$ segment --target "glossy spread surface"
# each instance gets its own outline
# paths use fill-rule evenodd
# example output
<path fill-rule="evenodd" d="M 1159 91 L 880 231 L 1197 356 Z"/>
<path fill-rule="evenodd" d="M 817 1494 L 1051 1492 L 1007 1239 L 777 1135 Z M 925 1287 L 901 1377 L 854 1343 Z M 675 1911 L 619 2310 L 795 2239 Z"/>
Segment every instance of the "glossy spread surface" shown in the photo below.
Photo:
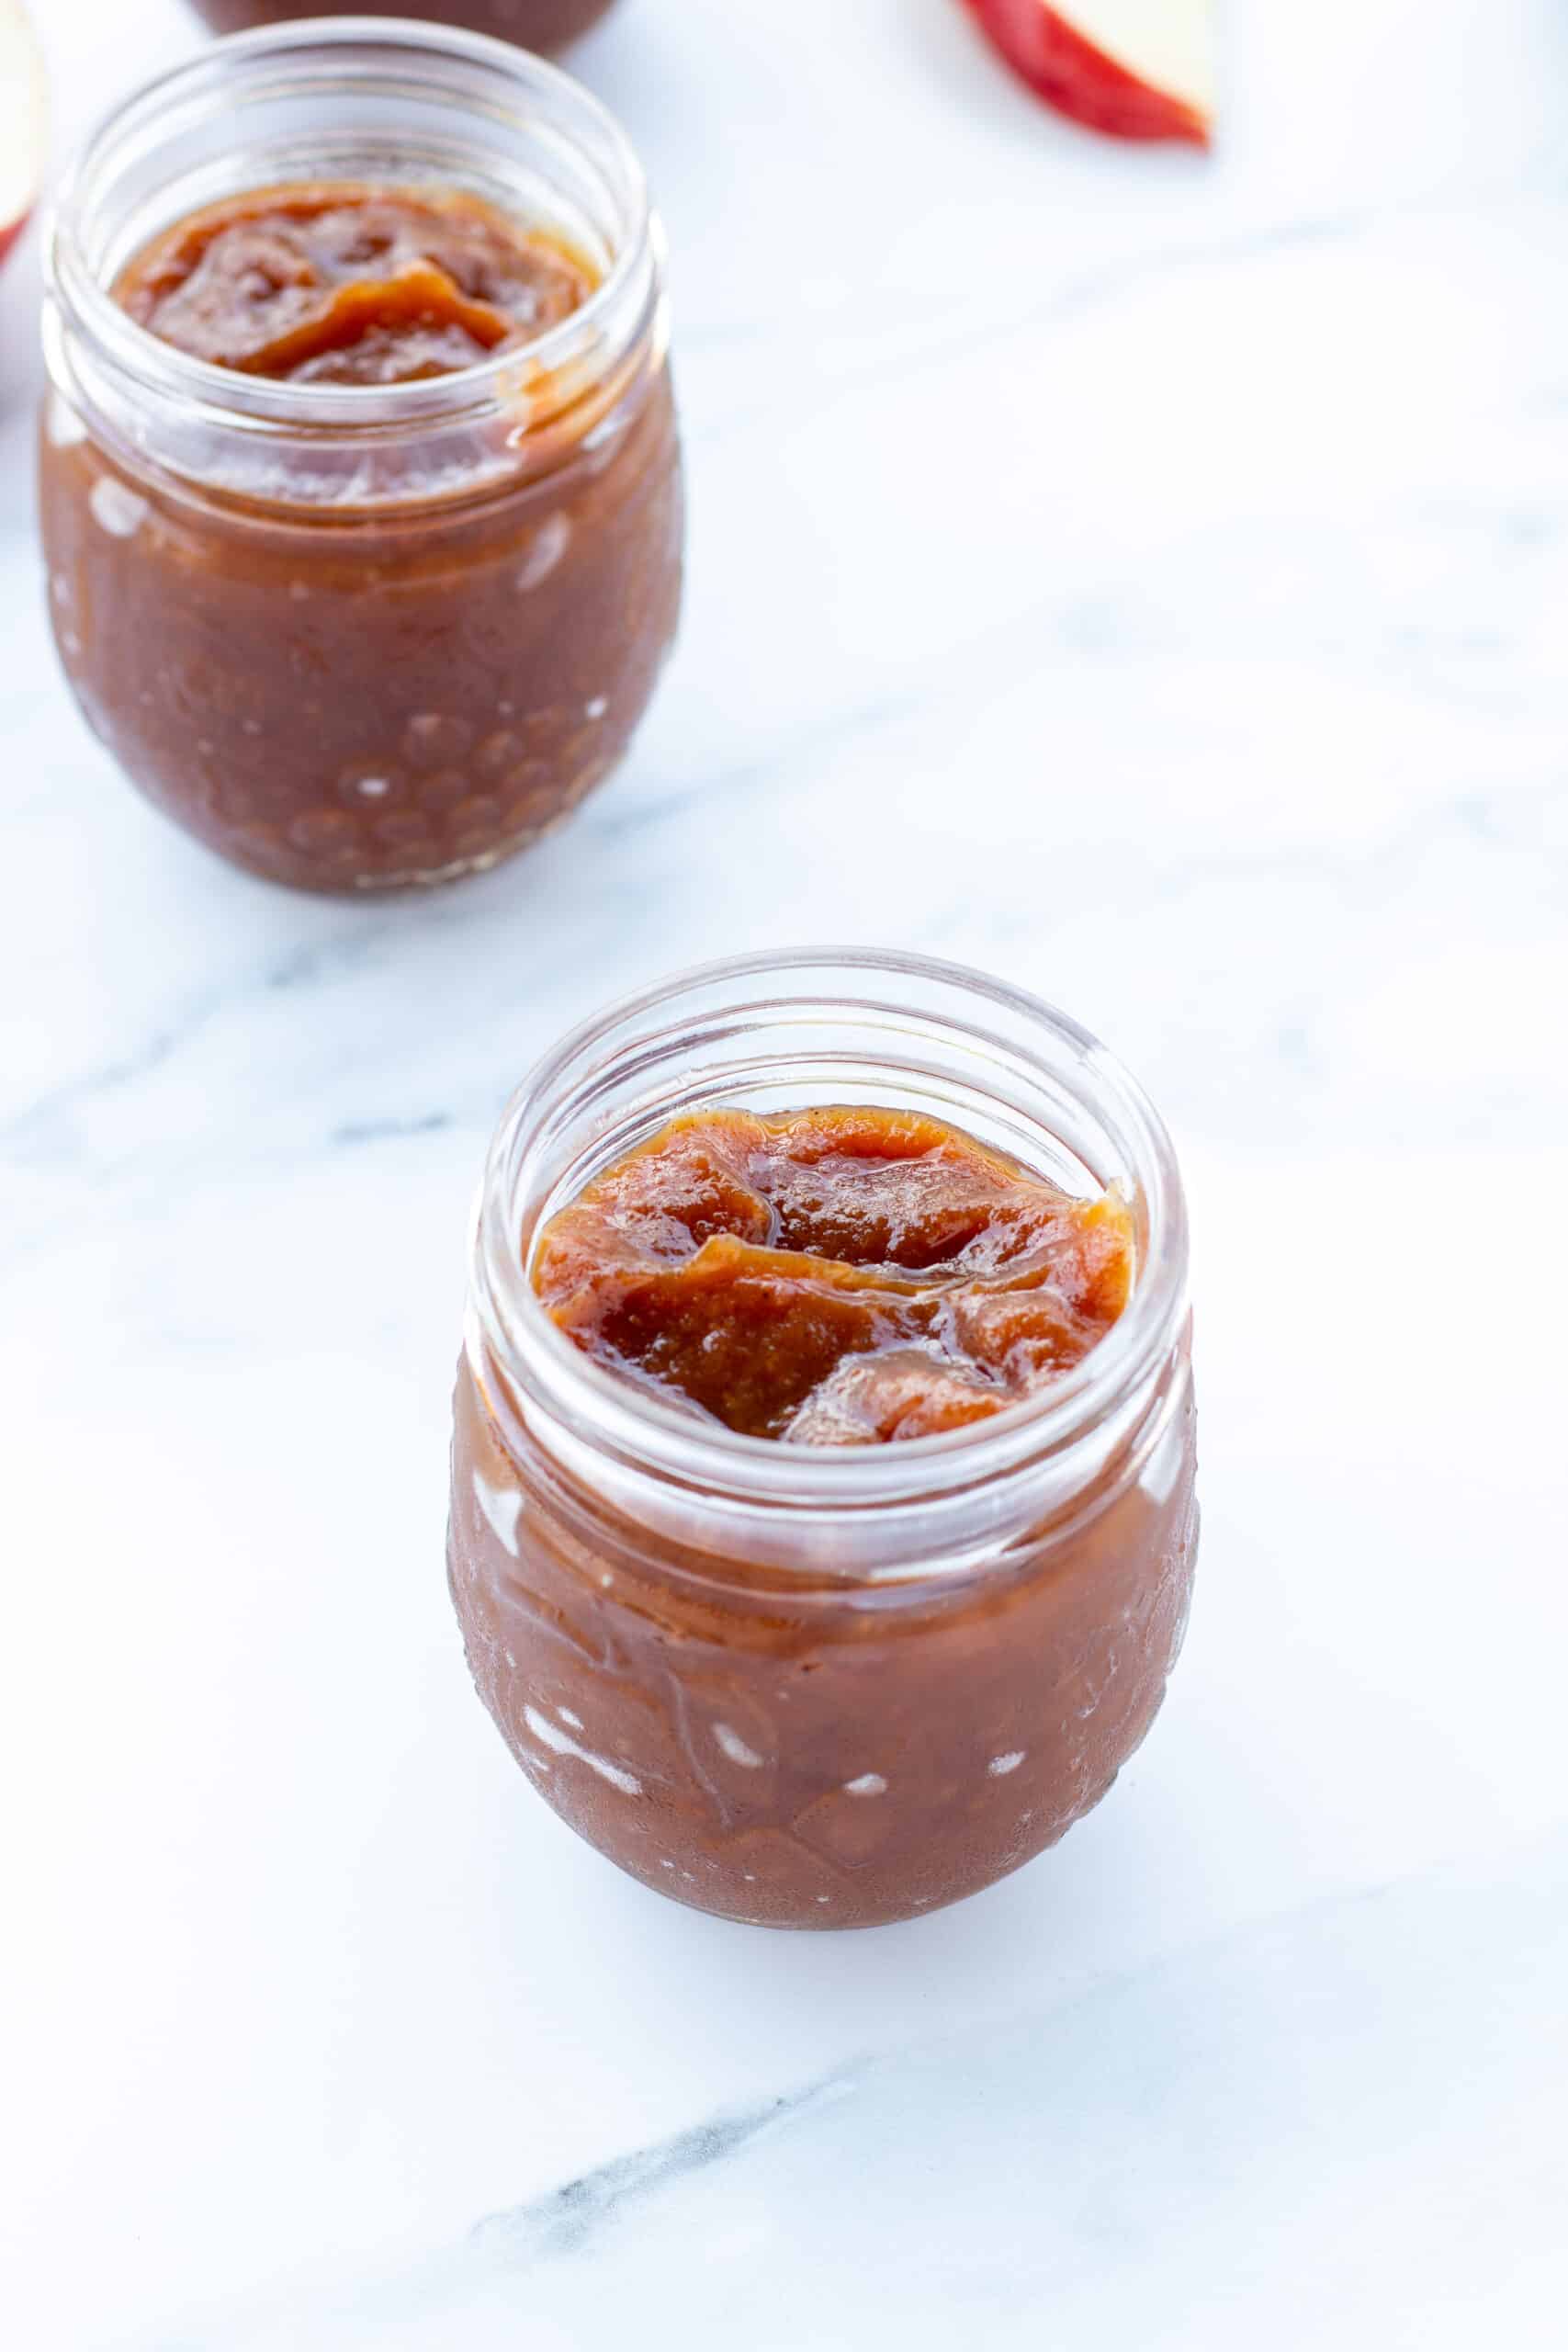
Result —
<path fill-rule="evenodd" d="M 668 1392 L 745 1435 L 822 1445 L 903 1441 L 975 1423 L 1043 1388 L 1077 1363 L 1122 1313 L 1133 1277 L 1132 1220 L 1119 1194 L 1079 1200 L 945 1123 L 912 1113 L 836 1107 L 766 1116 L 714 1109 L 680 1118 L 599 1178 L 545 1227 L 534 1261 L 535 1290 L 559 1329 L 609 1370 Z"/>
<path fill-rule="evenodd" d="M 451 373 L 536 337 L 580 308 L 593 286 L 586 266 L 467 192 L 355 184 L 316 184 L 261 189 L 190 214 L 141 251 L 122 272 L 113 290 L 124 310 L 150 333 L 202 360 L 237 371 L 297 383 L 388 385 Z"/>

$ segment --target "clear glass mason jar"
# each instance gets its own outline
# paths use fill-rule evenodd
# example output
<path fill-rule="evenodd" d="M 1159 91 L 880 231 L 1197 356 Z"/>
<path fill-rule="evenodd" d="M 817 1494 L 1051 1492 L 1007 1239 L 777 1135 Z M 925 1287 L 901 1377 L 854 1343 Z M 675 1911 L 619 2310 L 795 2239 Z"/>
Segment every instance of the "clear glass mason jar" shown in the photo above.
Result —
<path fill-rule="evenodd" d="M 335 0 L 339 12 L 393 17 L 417 17 L 515 41 L 536 51 L 553 52 L 579 38 L 609 11 L 614 0 Z M 199 14 L 220 34 L 321 15 L 320 0 L 192 0 Z"/>
<path fill-rule="evenodd" d="M 1197 1540 L 1184 1202 L 1168 1136 L 1140 1090 L 1096 1040 L 1043 1002 L 970 971 L 913 956 L 814 950 L 705 967 L 595 1018 L 546 1057 L 513 1097 L 493 1141 L 474 1222 L 466 1339 L 457 1390 L 449 1577 L 476 1684 L 525 1775 L 578 1832 L 644 1883 L 705 1910 L 762 1925 L 820 1928 L 894 1921 L 968 1895 L 1035 1856 L 1100 1800 L 1152 1722 L 1184 1632 Z M 816 1449 L 738 1435 L 603 1369 L 563 1337 L 534 1297 L 529 1267 L 541 1226 L 587 1182 L 673 1116 L 704 1104 L 767 1111 L 835 1102 L 919 1110 L 954 1123 L 1077 1192 L 1121 1183 L 1134 1208 L 1137 1264 L 1130 1303 L 1107 1336 L 1058 1385 L 992 1419 L 942 1436 L 879 1446 Z"/>
<path fill-rule="evenodd" d="M 104 124 L 65 179 L 50 238 L 44 334 L 51 375 L 40 438 L 40 513 L 54 631 L 65 670 L 88 719 L 134 782 L 180 825 L 242 866 L 295 887 L 357 892 L 443 880 L 498 863 L 558 821 L 618 762 L 650 696 L 679 616 L 682 512 L 660 237 L 636 160 L 612 119 L 584 90 L 519 48 L 430 27 L 331 18 L 220 42 L 135 96 Z M 258 188 L 303 181 L 453 187 L 547 232 L 590 263 L 598 283 L 581 308 L 529 344 L 446 376 L 387 386 L 281 382 L 208 364 L 158 339 L 127 316 L 107 289 L 149 239 L 200 207 Z"/>

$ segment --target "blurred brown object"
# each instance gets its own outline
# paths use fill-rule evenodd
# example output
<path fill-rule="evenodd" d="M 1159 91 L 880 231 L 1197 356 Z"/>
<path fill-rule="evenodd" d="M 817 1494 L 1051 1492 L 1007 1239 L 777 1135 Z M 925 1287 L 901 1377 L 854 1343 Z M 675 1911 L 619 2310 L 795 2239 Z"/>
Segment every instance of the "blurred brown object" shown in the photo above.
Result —
<path fill-rule="evenodd" d="M 615 0 L 192 0 L 198 13 L 220 33 L 232 33 L 278 22 L 331 14 L 393 17 L 447 24 L 465 30 L 508 40 L 538 52 L 552 53 L 577 40 L 605 14 Z"/>

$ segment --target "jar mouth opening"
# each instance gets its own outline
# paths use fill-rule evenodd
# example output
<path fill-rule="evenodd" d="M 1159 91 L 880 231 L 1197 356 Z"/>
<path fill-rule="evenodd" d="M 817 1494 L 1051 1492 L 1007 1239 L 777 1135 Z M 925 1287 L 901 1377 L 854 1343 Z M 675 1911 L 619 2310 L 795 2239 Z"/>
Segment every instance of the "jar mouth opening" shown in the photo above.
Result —
<path fill-rule="evenodd" d="M 45 243 L 47 285 L 71 320 L 123 376 L 162 397 L 183 401 L 238 427 L 321 431 L 342 439 L 456 422 L 504 406 L 534 383 L 570 374 L 572 362 L 614 338 L 630 306 L 647 308 L 649 260 L 660 243 L 643 173 L 629 141 L 607 107 L 559 67 L 498 39 L 409 19 L 326 16 L 225 37 L 147 82 L 104 118 L 66 169 L 51 207 Z M 591 160 L 599 196 L 615 220 L 597 230 L 605 265 L 582 303 L 538 335 L 445 375 L 393 385 L 299 384 L 246 374 L 196 356 L 152 334 L 122 310 L 108 288 L 118 269 L 152 236 L 208 199 L 180 204 L 124 245 L 106 270 L 91 252 L 90 224 L 116 158 L 153 141 L 173 108 L 197 114 L 239 71 L 256 81 L 252 96 L 265 101 L 271 66 L 303 75 L 307 60 L 318 62 L 322 86 L 344 87 L 405 75 L 408 93 L 460 119 L 466 109 L 498 123 L 526 109 L 556 147 Z M 215 184 L 219 197 L 284 183 L 290 174 L 265 168 Z M 296 178 L 352 178 L 353 168 L 323 172 L 301 150 Z M 444 177 L 428 141 L 429 174 L 403 173 L 409 186 Z M 366 175 L 395 186 L 399 173 L 384 169 Z M 479 186 L 467 170 L 449 184 Z M 286 161 L 292 150 L 281 143 L 269 151 Z"/>
<path fill-rule="evenodd" d="M 686 1487 L 762 1506 L 840 1510 L 938 1500 L 1066 1452 L 1164 1363 L 1185 1317 L 1188 1224 L 1170 1137 L 1140 1085 L 1089 1031 L 1029 992 L 942 959 L 858 949 L 807 949 L 729 958 L 694 967 L 589 1018 L 538 1062 L 509 1102 L 492 1143 L 472 1227 L 470 1353 L 479 1340 L 525 1407 L 629 1465 Z M 744 1087 L 733 1064 L 728 1083 L 660 1086 L 660 1072 L 685 1039 L 756 1041 L 770 1023 L 802 1032 L 845 1002 L 841 990 L 812 989 L 813 974 L 863 989 L 847 1011 L 907 1040 L 927 1017 L 878 995 L 877 982 L 930 991 L 951 1008 L 932 1017 L 948 1054 L 972 1056 L 981 1081 L 1015 1103 L 1032 1032 L 1053 1057 L 1052 1091 L 1065 1101 L 1072 1080 L 1116 1167 L 1096 1166 L 1101 1151 L 1063 1139 L 1051 1175 L 1127 1184 L 1138 1235 L 1134 1289 L 1119 1319 L 1070 1371 L 1034 1396 L 958 1430 L 888 1444 L 817 1448 L 745 1434 L 597 1364 L 554 1324 L 532 1287 L 533 1244 L 544 1221 L 593 1174 L 688 1105 L 737 1102 L 757 1089 L 788 1105 L 795 1055 L 749 1059 Z M 965 1121 L 950 1074 L 933 1096 L 930 1072 L 888 1059 L 879 1090 L 887 1101 Z M 1026 1164 L 1041 1165 L 1049 1153 L 1018 1149 L 1027 1121 L 1003 1118 L 1000 1136 Z M 592 1149 L 561 1152 L 563 1130 L 584 1119 L 597 1124 Z M 831 1099 L 831 1079 L 818 1075 L 795 1101 Z M 611 1092 L 626 1082 L 641 1100 L 610 1112 Z"/>

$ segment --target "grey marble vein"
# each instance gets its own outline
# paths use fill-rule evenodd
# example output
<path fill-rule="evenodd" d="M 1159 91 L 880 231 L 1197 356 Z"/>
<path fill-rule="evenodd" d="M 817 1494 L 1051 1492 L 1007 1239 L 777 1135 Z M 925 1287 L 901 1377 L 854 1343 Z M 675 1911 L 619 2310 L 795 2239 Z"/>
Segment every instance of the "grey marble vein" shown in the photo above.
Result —
<path fill-rule="evenodd" d="M 343 2352 L 372 2343 L 484 2352 L 522 2340 L 613 2352 L 635 2312 L 639 2342 L 670 2352 L 720 2352 L 739 2326 L 749 2352 L 855 2352 L 919 2326 L 933 2296 L 991 2352 L 1036 2352 L 1041 2342 L 1154 2341 L 1159 2314 L 1181 2352 L 1269 2343 L 1276 2352 L 1357 2338 L 1361 2207 L 1379 2213 L 1412 2344 L 1462 2346 L 1464 2301 L 1510 2252 L 1522 2265 L 1550 2256 L 1568 2189 L 1568 2154 L 1517 2139 L 1517 2106 L 1539 2080 L 1568 2080 L 1568 2040 L 1561 1993 L 1568 1967 L 1568 1846 L 1559 1835 L 1505 1870 L 1472 1865 L 1302 1908 L 1135 1972 L 1086 1985 L 1037 2013 L 887 2051 L 797 2093 L 716 2117 L 487 2219 L 461 2246 L 334 2284 L 303 2281 L 294 2293 L 137 2342 L 147 2352 Z M 1300 2286 L 1293 2308 L 1279 2301 L 1277 2279 L 1293 2270 Z"/>
<path fill-rule="evenodd" d="M 235 968 L 221 980 L 194 992 L 148 1034 L 112 1058 L 76 1073 L 32 1098 L 20 1100 L 0 1122 L 0 1144 L 24 1150 L 48 1137 L 56 1122 L 66 1122 L 80 1106 L 103 1095 L 130 1088 L 164 1068 L 204 1035 L 217 1019 L 251 1001 L 259 992 L 286 994 L 363 964 L 385 943 L 389 928 L 385 916 L 373 920 L 367 911 L 358 924 L 333 913 L 339 926 L 329 938 L 299 946 L 281 957 L 267 957 L 254 967 Z"/>
<path fill-rule="evenodd" d="M 771 2098 L 749 2109 L 707 2119 L 653 2145 L 615 2157 L 584 2175 L 478 2222 L 470 2242 L 477 2251 L 509 2268 L 526 2269 L 536 2263 L 588 2251 L 605 2228 L 634 2206 L 730 2158 L 788 2119 L 803 2117 L 822 2101 L 848 2091 L 852 2078 L 843 2072 L 805 2089 Z"/>
<path fill-rule="evenodd" d="M 454 1125 L 452 1114 L 445 1110 L 402 1117 L 395 1116 L 344 1123 L 332 1130 L 330 1140 L 335 1145 L 352 1148 L 442 1132 Z"/>
<path fill-rule="evenodd" d="M 1038 300 L 1019 302 L 1003 321 L 978 322 L 959 309 L 953 313 L 887 316 L 883 333 L 893 351 L 866 364 L 836 367 L 828 381 L 834 398 L 874 390 L 883 383 L 953 363 L 991 359 L 1008 347 L 1079 321 L 1186 274 L 1245 269 L 1279 255 L 1372 237 L 1385 230 L 1456 216 L 1510 212 L 1542 200 L 1541 193 L 1515 184 L 1460 198 L 1450 188 L 1325 212 L 1244 224 L 1213 238 L 1179 241 L 1133 253 L 1104 253 L 1089 266 L 1064 273 Z M 705 426 L 705 438 L 716 446 L 744 435 L 775 413 L 776 401 L 735 410 Z"/>

